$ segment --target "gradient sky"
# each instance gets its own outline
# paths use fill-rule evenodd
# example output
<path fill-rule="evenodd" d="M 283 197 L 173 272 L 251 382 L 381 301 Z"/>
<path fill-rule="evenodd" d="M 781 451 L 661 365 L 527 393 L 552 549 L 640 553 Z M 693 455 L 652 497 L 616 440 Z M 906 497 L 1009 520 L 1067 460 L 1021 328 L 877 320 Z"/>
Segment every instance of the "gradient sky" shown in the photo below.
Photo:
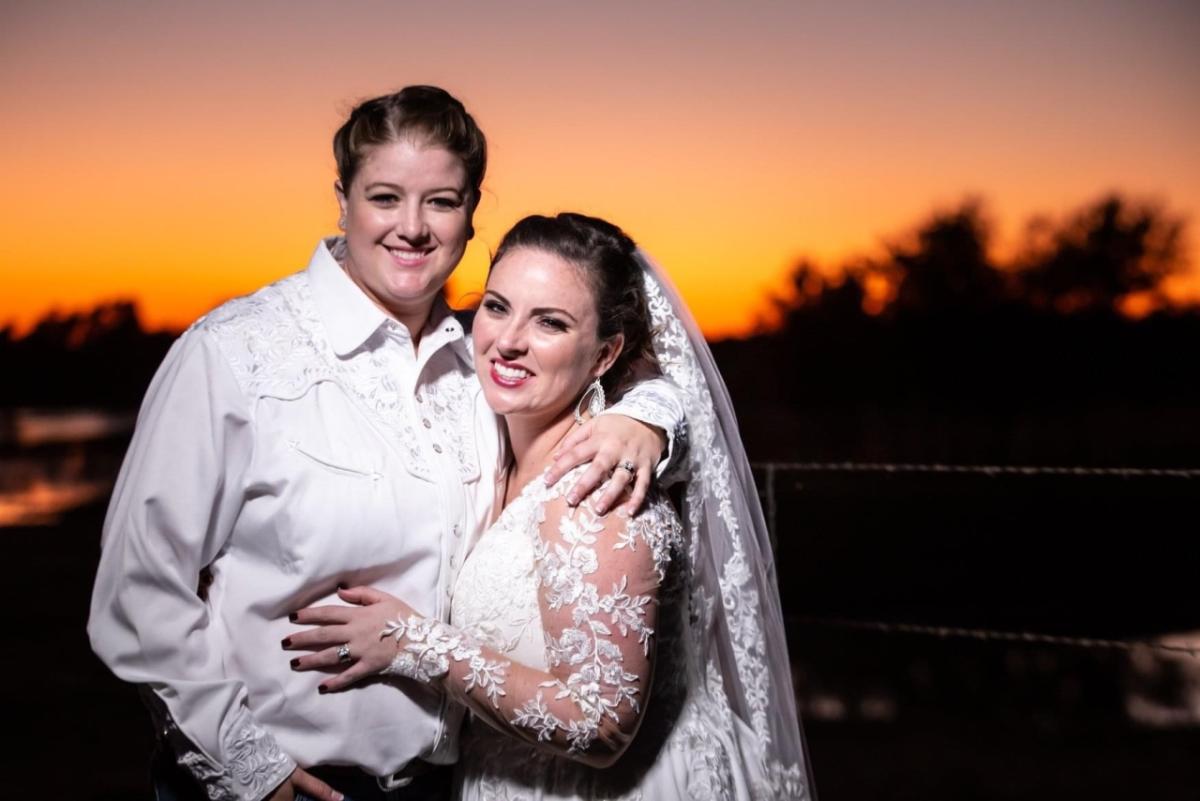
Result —
<path fill-rule="evenodd" d="M 8 2 L 0 1 L 0 271 L 0 320 L 26 325 L 53 307 L 78 310 L 104 298 L 136 297 L 151 326 L 182 326 L 211 306 L 304 266 L 318 238 L 335 230 L 330 137 L 354 101 L 413 83 L 438 83 L 462 98 L 490 137 L 491 165 L 473 244 L 455 282 L 457 293 L 479 289 L 488 251 L 512 222 L 528 212 L 573 209 L 605 216 L 623 226 L 667 267 L 710 336 L 746 332 L 799 256 L 827 263 L 874 249 L 931 212 L 973 193 L 987 198 L 1005 244 L 1032 212 L 1065 212 L 1111 189 L 1162 201 L 1192 221 L 1190 254 L 1196 265 L 1200 188 L 1200 5 L 1189 0 L 953 2 L 523 2 Z M 1176 289 L 1200 298 L 1200 275 Z"/>

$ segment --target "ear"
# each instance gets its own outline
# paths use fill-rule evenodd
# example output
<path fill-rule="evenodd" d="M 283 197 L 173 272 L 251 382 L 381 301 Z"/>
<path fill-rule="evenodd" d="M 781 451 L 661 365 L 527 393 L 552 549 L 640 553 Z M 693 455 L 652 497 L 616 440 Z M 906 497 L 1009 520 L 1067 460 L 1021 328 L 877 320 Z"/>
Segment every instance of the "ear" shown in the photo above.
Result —
<path fill-rule="evenodd" d="M 474 215 L 478 207 L 479 201 L 479 197 L 475 196 L 467 203 L 467 241 L 473 240 L 476 232 L 473 223 Z"/>
<path fill-rule="evenodd" d="M 618 333 L 610 339 L 603 342 L 593 371 L 594 378 L 598 379 L 608 371 L 623 350 L 624 340 L 623 334 Z"/>
<path fill-rule="evenodd" d="M 347 201 L 346 194 L 340 180 L 334 182 L 335 195 L 339 206 L 340 215 L 344 218 L 347 213 Z"/>

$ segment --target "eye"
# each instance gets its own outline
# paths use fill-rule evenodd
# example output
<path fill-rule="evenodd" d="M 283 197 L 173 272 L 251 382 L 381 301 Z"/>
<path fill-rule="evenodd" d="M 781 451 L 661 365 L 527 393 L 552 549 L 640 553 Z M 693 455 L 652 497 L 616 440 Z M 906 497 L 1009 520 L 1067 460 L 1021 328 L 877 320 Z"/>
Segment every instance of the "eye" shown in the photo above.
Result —
<path fill-rule="evenodd" d="M 459 198 L 450 196 L 438 196 L 430 199 L 428 202 L 436 208 L 444 210 L 451 210 L 459 208 L 463 203 Z"/>
<path fill-rule="evenodd" d="M 481 305 L 484 310 L 494 315 L 503 314 L 506 310 L 506 306 L 501 302 L 495 299 L 485 299 Z"/>
<path fill-rule="evenodd" d="M 541 327 L 558 332 L 565 332 L 568 328 L 568 324 L 564 321 L 558 318 L 549 316 L 543 316 L 538 319 L 538 323 Z"/>
<path fill-rule="evenodd" d="M 372 194 L 368 196 L 368 200 L 372 203 L 379 206 L 388 206 L 396 204 L 399 199 L 397 195 L 393 193 L 381 193 Z"/>

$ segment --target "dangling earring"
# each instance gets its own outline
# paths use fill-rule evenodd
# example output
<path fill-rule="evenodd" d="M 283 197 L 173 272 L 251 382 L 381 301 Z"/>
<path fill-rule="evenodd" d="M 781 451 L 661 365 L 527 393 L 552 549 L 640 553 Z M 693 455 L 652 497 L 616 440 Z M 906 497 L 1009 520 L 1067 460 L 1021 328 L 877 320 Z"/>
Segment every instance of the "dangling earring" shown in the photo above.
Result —
<path fill-rule="evenodd" d="M 585 400 L 587 401 L 587 411 L 592 418 L 598 415 L 606 408 L 605 392 L 598 377 L 587 387 L 577 403 L 574 413 L 575 421 L 581 425 L 585 422 L 582 412 Z"/>
<path fill-rule="evenodd" d="M 346 218 L 344 214 L 339 218 L 337 225 L 340 230 L 345 230 L 346 222 Z"/>

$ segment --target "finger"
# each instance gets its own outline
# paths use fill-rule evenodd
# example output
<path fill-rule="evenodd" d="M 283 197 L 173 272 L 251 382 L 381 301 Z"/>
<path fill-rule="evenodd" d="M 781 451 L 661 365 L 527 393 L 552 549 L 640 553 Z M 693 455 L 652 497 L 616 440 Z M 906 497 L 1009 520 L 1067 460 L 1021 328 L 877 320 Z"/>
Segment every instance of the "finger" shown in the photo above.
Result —
<path fill-rule="evenodd" d="M 388 600 L 393 600 L 392 596 L 373 587 L 367 586 L 354 587 L 338 590 L 338 595 L 342 600 L 362 606 L 377 603 Z"/>
<path fill-rule="evenodd" d="M 286 650 L 315 650 L 333 645 L 339 645 L 348 641 L 351 636 L 346 626 L 332 625 L 330 626 L 322 626 L 294 633 L 283 639 L 281 643 L 282 648 Z"/>
<path fill-rule="evenodd" d="M 342 660 L 339 651 L 343 643 L 337 646 L 323 649 L 315 653 L 309 654 L 292 659 L 290 663 L 292 669 L 297 671 L 316 670 L 321 670 L 329 672 L 342 672 L 357 662 L 353 648 L 351 648 L 351 657 L 347 660 Z"/>
<path fill-rule="evenodd" d="M 557 455 L 548 472 L 545 479 L 547 484 L 552 486 L 573 468 L 592 460 L 596 453 L 597 444 L 591 438 L 590 425 L 571 433 L 557 450 Z"/>
<path fill-rule="evenodd" d="M 612 465 L 607 463 L 607 459 L 597 456 L 585 471 L 581 473 L 574 486 L 567 493 L 567 503 L 571 506 L 577 506 L 583 499 L 592 495 L 605 481 L 609 480 L 612 473 Z"/>
<path fill-rule="evenodd" d="M 343 795 L 321 780 L 301 769 L 297 768 L 291 776 L 291 782 L 296 789 L 320 801 L 343 801 Z"/>
<path fill-rule="evenodd" d="M 297 611 L 288 616 L 291 622 L 307 625 L 317 625 L 344 624 L 350 621 L 353 612 L 343 606 L 322 606 L 320 607 L 308 607 Z"/>
<path fill-rule="evenodd" d="M 379 671 L 361 662 L 357 662 L 338 674 L 325 680 L 319 685 L 318 690 L 322 694 L 341 691 L 364 679 L 373 675 Z"/>
<path fill-rule="evenodd" d="M 603 515 L 617 503 L 624 495 L 635 475 L 629 471 L 619 466 L 613 472 L 607 483 L 603 485 L 595 492 L 590 500 L 592 507 L 597 514 Z"/>
<path fill-rule="evenodd" d="M 295 797 L 295 789 L 291 779 L 296 771 L 294 770 L 292 774 L 273 790 L 271 794 L 266 797 L 265 801 L 294 801 Z"/>
<path fill-rule="evenodd" d="M 620 508 L 619 513 L 631 517 L 637 514 L 640 510 L 647 496 L 652 480 L 652 472 L 648 470 L 639 470 L 628 499 Z"/>
<path fill-rule="evenodd" d="M 591 437 L 594 427 L 590 420 L 582 425 L 571 430 L 559 443 L 554 450 L 552 455 L 556 458 L 566 451 L 574 448 L 582 444 Z"/>

